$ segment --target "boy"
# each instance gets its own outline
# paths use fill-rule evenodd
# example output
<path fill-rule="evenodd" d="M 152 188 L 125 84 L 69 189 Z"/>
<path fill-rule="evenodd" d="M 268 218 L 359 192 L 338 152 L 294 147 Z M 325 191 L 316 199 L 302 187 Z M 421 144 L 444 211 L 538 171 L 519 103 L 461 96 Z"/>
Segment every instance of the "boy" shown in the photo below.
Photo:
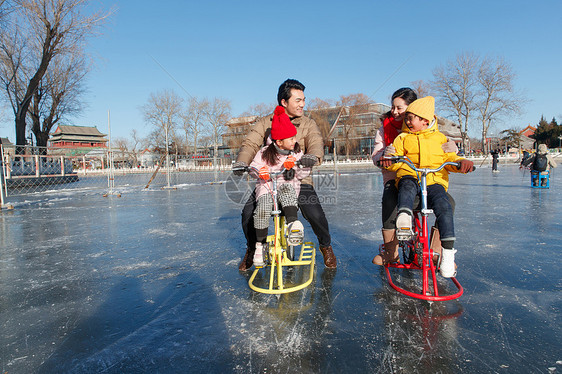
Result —
<path fill-rule="evenodd" d="M 384 156 L 396 155 L 408 157 L 416 167 L 429 168 L 436 168 L 445 162 L 460 162 L 460 171 L 453 167 L 447 167 L 438 172 L 427 175 L 428 207 L 433 210 L 436 217 L 436 223 L 439 230 L 443 249 L 440 270 L 442 276 L 448 278 L 456 275 L 454 259 L 455 254 L 454 243 L 455 239 L 452 208 L 446 193 L 448 186 L 448 171 L 467 173 L 473 170 L 473 162 L 462 158 L 453 153 L 445 153 L 441 147 L 448 139 L 437 129 L 437 120 L 434 114 L 434 97 L 428 96 L 412 102 L 407 108 L 404 122 L 403 131 L 393 142 L 393 148 L 388 146 Z M 412 220 L 414 200 L 419 191 L 416 173 L 403 163 L 394 163 L 386 169 L 397 172 L 396 183 L 399 191 L 397 209 L 398 213 L 396 221 L 397 234 L 405 238 L 412 235 Z"/>

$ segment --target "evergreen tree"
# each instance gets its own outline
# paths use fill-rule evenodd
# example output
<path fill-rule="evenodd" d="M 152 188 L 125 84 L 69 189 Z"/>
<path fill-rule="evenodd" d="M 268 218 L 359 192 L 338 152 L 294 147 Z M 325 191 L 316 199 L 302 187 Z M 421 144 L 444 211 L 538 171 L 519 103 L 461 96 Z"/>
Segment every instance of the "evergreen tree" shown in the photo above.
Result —
<path fill-rule="evenodd" d="M 544 115 L 542 115 L 537 127 L 536 131 L 532 137 L 540 144 L 541 143 L 545 143 L 548 145 L 547 141 L 549 137 L 548 131 L 549 131 L 550 124 L 545 120 Z"/>
<path fill-rule="evenodd" d="M 538 144 L 545 143 L 549 148 L 558 147 L 560 143 L 560 137 L 562 133 L 561 125 L 560 127 L 554 117 L 550 123 L 545 120 L 544 116 L 541 116 L 541 120 L 540 120 L 534 135 L 533 137 L 537 142 Z"/>

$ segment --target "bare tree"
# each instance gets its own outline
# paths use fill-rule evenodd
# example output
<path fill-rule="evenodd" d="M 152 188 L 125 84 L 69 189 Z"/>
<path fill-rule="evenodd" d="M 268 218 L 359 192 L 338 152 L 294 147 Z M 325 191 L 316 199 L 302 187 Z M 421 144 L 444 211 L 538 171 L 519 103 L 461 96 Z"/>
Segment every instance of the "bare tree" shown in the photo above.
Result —
<path fill-rule="evenodd" d="M 485 58 L 481 63 L 478 73 L 479 90 L 476 105 L 478 112 L 478 117 L 481 122 L 482 134 L 481 138 L 483 146 L 484 152 L 488 151 L 486 145 L 487 134 L 491 124 L 496 120 L 507 114 L 515 114 L 520 113 L 521 104 L 526 100 L 521 95 L 515 92 L 512 84 L 515 76 L 510 65 L 500 58 L 496 59 L 489 58 Z"/>
<path fill-rule="evenodd" d="M 3 23 L 3 21 L 6 15 L 9 11 L 8 5 L 5 0 L 0 0 L 0 27 Z"/>
<path fill-rule="evenodd" d="M 230 118 L 230 109 L 231 111 L 230 101 L 220 98 L 214 98 L 209 104 L 206 111 L 206 118 L 209 126 L 208 131 L 214 150 L 214 157 L 218 157 L 218 148 L 222 134 L 224 133 L 225 125 Z"/>
<path fill-rule="evenodd" d="M 213 145 L 213 141 L 211 136 L 207 135 L 200 137 L 200 143 L 202 147 L 203 148 L 205 149 L 203 153 L 206 155 L 210 154 L 209 153 L 208 150 L 211 145 Z"/>
<path fill-rule="evenodd" d="M 265 103 L 259 103 L 251 106 L 244 112 L 239 116 L 246 117 L 254 116 L 263 117 L 272 113 L 277 104 L 273 103 L 267 104 Z"/>
<path fill-rule="evenodd" d="M 410 83 L 411 87 L 417 94 L 420 98 L 430 95 L 431 95 L 431 84 L 422 80 L 418 80 Z"/>
<path fill-rule="evenodd" d="M 507 129 L 500 132 L 503 136 L 502 138 L 506 143 L 508 147 L 514 147 L 521 148 L 522 136 L 519 130 L 511 128 Z"/>
<path fill-rule="evenodd" d="M 46 147 L 51 129 L 65 117 L 74 115 L 80 112 L 83 107 L 83 101 L 81 101 L 81 95 L 84 91 L 83 86 L 83 81 L 89 69 L 85 58 L 78 54 L 70 56 L 58 55 L 53 60 L 53 64 L 47 71 L 33 95 L 28 114 L 31 120 L 31 129 L 36 139 L 36 145 L 42 147 Z"/>
<path fill-rule="evenodd" d="M 344 142 L 346 157 L 349 157 L 351 151 L 357 144 L 361 135 L 357 131 L 361 121 L 360 116 L 368 112 L 369 106 L 373 101 L 365 94 L 359 93 L 345 96 L 341 96 L 338 105 L 343 107 L 343 114 L 338 121 L 342 129 L 342 134 Z"/>
<path fill-rule="evenodd" d="M 92 36 L 108 15 L 98 12 L 88 15 L 84 14 L 85 10 L 91 7 L 89 0 L 12 0 L 14 11 L 9 15 L 5 31 L 0 34 L 0 77 L 2 88 L 11 104 L 15 117 L 16 145 L 20 146 L 25 145 L 26 119 L 33 97 L 54 58 L 59 55 L 72 54 L 77 48 L 81 48 L 88 37 Z"/>
<path fill-rule="evenodd" d="M 129 138 L 117 138 L 113 141 L 114 145 L 118 148 L 121 155 L 121 160 L 127 160 L 131 162 L 135 167 L 139 164 L 138 160 L 138 156 L 139 150 L 138 148 L 142 141 L 139 137 L 136 129 L 132 129 L 131 133 Z"/>
<path fill-rule="evenodd" d="M 169 153 L 170 139 L 172 139 L 174 129 L 179 121 L 182 108 L 182 99 L 173 90 L 166 90 L 156 93 L 151 93 L 147 103 L 141 108 L 146 122 L 153 126 L 153 130 L 149 136 L 154 141 L 157 146 L 164 143 L 167 156 Z M 169 166 L 169 160 L 167 160 L 168 164 Z"/>
<path fill-rule="evenodd" d="M 319 127 L 325 142 L 327 142 L 329 133 L 332 126 L 339 112 L 339 108 L 336 107 L 334 100 L 328 99 L 313 98 L 308 101 L 307 108 L 308 113 L 310 118 L 314 119 Z"/>
<path fill-rule="evenodd" d="M 453 115 L 461 127 L 461 133 L 463 148 L 467 151 L 469 141 L 468 130 L 472 112 L 475 108 L 475 98 L 477 94 L 477 73 L 480 58 L 476 55 L 471 53 L 465 53 L 457 56 L 455 60 L 450 60 L 443 66 L 436 67 L 433 72 L 433 77 L 432 86 L 439 104 L 440 109 Z"/>
<path fill-rule="evenodd" d="M 120 151 L 114 153 L 114 155 L 118 156 L 114 160 L 114 162 L 117 162 L 123 164 L 128 161 L 131 161 L 130 154 L 129 146 L 129 142 L 124 138 L 117 138 L 112 141 L 112 145 L 118 149 Z"/>
<path fill-rule="evenodd" d="M 193 141 L 193 154 L 197 154 L 198 139 L 204 131 L 204 124 L 205 114 L 210 103 L 206 99 L 199 101 L 196 97 L 191 97 L 188 102 L 187 107 L 181 116 L 182 120 L 182 129 L 185 135 L 186 149 L 186 155 L 189 143 L 189 137 L 191 137 Z"/>
<path fill-rule="evenodd" d="M 130 137 L 131 150 L 135 152 L 135 153 L 139 152 L 142 145 L 145 140 L 140 137 L 137 130 L 134 128 L 131 132 Z"/>

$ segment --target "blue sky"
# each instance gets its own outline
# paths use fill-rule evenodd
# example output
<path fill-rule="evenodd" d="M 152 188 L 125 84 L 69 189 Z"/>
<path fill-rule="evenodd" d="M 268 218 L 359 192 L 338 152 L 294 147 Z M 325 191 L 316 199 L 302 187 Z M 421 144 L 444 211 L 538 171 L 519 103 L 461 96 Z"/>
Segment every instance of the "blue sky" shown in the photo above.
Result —
<path fill-rule="evenodd" d="M 364 93 L 376 101 L 388 103 L 393 91 L 414 81 L 432 79 L 432 70 L 464 52 L 473 52 L 481 56 L 502 57 L 510 64 L 517 75 L 514 85 L 532 101 L 524 106 L 524 113 L 495 125 L 495 132 L 508 127 L 522 128 L 529 124 L 537 124 L 542 114 L 549 120 L 555 117 L 562 123 L 561 67 L 562 41 L 562 1 L 384 1 L 291 1 L 279 2 L 257 1 L 116 1 L 102 0 L 100 5 L 106 9 L 114 7 L 115 11 L 100 36 L 90 42 L 90 49 L 98 61 L 87 82 L 88 92 L 85 97 L 89 106 L 80 117 L 70 120 L 69 124 L 95 126 L 107 133 L 107 111 L 111 111 L 111 137 L 128 137 L 134 128 L 144 137 L 151 128 L 144 123 L 140 108 L 151 94 L 169 88 L 184 97 L 220 97 L 231 101 L 233 116 L 237 116 L 255 103 L 274 103 L 279 84 L 288 77 L 298 79 L 306 85 L 306 98 L 338 99 L 341 94 Z M 14 140 L 11 116 L 0 128 L 2 135 Z"/>

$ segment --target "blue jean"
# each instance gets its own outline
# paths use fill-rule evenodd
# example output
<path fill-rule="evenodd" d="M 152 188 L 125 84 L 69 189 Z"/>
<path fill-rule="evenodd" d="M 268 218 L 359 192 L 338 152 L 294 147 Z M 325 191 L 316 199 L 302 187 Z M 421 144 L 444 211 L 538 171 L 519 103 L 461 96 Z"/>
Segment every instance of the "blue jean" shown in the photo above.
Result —
<path fill-rule="evenodd" d="M 436 224 L 439 231 L 442 242 L 453 242 L 455 239 L 454 229 L 453 210 L 445 189 L 444 187 L 438 184 L 427 185 L 428 197 L 427 195 L 428 208 L 433 210 L 436 218 Z M 404 211 L 412 214 L 415 198 L 420 192 L 420 188 L 416 179 L 412 177 L 406 176 L 399 181 L 398 188 L 398 203 L 397 208 L 399 213 Z M 448 243 L 447 248 L 450 244 L 452 249 L 452 243 Z"/>

